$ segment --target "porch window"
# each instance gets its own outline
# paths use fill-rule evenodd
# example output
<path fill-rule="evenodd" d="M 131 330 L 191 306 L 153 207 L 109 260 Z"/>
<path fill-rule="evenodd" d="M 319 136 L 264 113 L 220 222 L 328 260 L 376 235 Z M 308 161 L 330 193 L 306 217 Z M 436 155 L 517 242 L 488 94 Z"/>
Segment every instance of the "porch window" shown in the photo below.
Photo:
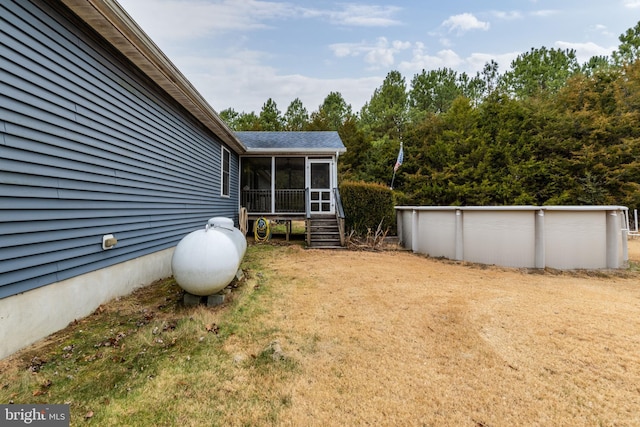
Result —
<path fill-rule="evenodd" d="M 222 158 L 221 173 L 221 192 L 222 196 L 228 197 L 230 194 L 230 152 L 224 147 L 222 147 L 222 153 L 221 160 Z"/>
<path fill-rule="evenodd" d="M 275 211 L 281 213 L 300 213 L 305 211 L 305 202 L 304 198 L 305 182 L 305 159 L 301 157 L 279 157 L 275 159 L 276 182 L 275 180 Z"/>
<path fill-rule="evenodd" d="M 272 161 L 271 157 L 246 157 L 242 159 L 242 174 L 241 178 L 242 194 L 242 206 L 247 208 L 249 212 L 267 213 L 271 211 L 271 188 L 272 166 Z"/>
<path fill-rule="evenodd" d="M 242 190 L 241 203 L 251 213 L 301 214 L 305 213 L 305 157 L 243 157 L 241 183 Z"/>

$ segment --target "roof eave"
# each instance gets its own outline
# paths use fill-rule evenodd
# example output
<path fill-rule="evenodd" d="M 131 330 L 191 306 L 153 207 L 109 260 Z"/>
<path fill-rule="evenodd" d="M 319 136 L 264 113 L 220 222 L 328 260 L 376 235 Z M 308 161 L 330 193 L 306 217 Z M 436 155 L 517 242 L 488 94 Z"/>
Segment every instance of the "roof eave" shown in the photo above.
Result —
<path fill-rule="evenodd" d="M 236 137 L 234 133 L 220 118 L 215 111 L 176 67 L 115 0 L 61 0 L 69 9 L 102 36 L 105 40 L 129 59 L 139 69 L 166 92 L 232 149 L 241 155 L 247 150 L 244 144 Z"/>
<path fill-rule="evenodd" d="M 336 148 L 332 149 L 322 148 L 307 148 L 309 149 L 301 148 L 292 149 L 274 148 L 247 148 L 245 155 L 266 154 L 272 155 L 276 154 L 289 155 L 329 155 L 342 154 L 346 152 L 346 148 Z"/>

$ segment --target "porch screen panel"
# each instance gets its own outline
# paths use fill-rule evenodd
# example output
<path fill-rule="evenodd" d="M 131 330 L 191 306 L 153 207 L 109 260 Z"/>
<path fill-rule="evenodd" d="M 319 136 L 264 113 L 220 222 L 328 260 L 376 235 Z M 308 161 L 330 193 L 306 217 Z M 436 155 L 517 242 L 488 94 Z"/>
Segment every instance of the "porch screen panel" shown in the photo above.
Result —
<path fill-rule="evenodd" d="M 246 207 L 249 212 L 260 213 L 269 213 L 271 210 L 271 187 L 272 175 L 271 171 L 272 167 L 272 161 L 271 157 L 247 157 L 242 159 L 242 175 L 241 179 L 242 195 L 242 206 Z"/>
<path fill-rule="evenodd" d="M 330 171 L 328 163 L 315 163 L 311 165 L 311 187 L 315 189 L 330 189 Z"/>
<path fill-rule="evenodd" d="M 275 183 L 275 209 L 277 213 L 305 213 L 305 159 L 298 157 L 277 157 L 275 161 L 276 178 Z"/>

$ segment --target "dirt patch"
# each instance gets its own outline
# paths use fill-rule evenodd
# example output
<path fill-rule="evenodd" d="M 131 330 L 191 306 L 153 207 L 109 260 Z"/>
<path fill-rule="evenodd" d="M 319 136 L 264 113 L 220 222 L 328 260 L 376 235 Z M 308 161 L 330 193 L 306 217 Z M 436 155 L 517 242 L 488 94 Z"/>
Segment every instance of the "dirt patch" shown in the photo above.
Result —
<path fill-rule="evenodd" d="M 593 277 L 578 273 L 534 274 L 519 270 L 465 265 L 430 259 L 405 252 L 372 252 L 320 251 L 298 249 L 270 263 L 280 279 L 278 290 L 284 295 L 267 321 L 280 328 L 283 351 L 292 353 L 302 366 L 302 373 L 294 383 L 282 385 L 291 396 L 291 404 L 280 417 L 281 425 L 632 425 L 640 423 L 640 360 L 637 349 L 640 344 L 640 290 L 637 273 L 624 276 L 604 273 Z M 630 243 L 630 258 L 640 261 L 639 240 Z"/>

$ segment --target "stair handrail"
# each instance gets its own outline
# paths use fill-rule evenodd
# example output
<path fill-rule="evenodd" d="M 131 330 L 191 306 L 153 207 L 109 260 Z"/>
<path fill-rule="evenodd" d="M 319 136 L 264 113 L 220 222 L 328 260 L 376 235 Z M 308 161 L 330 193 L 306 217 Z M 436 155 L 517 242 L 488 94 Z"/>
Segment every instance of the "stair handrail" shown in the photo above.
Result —
<path fill-rule="evenodd" d="M 333 190 L 334 194 L 334 198 L 336 206 L 336 215 L 340 236 L 341 246 L 345 246 L 345 214 L 338 187 L 334 187 Z"/>
<path fill-rule="evenodd" d="M 312 245 L 311 244 L 311 226 L 310 222 L 311 218 L 310 207 L 310 188 L 306 186 L 305 191 L 305 204 L 306 218 L 305 222 L 306 234 L 306 241 L 308 246 Z"/>

